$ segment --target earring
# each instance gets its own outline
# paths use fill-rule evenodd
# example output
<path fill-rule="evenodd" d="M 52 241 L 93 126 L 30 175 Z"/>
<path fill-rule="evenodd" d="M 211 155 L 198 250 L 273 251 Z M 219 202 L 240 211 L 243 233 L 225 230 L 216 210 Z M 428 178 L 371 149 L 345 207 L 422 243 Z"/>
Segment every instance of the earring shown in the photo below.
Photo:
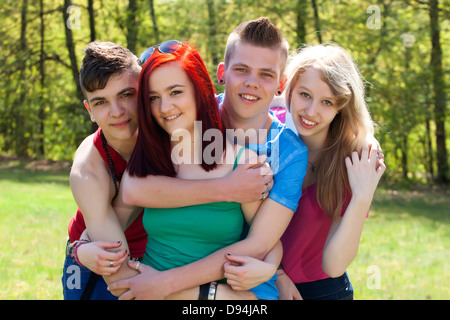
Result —
<path fill-rule="evenodd" d="M 90 117 L 92 122 L 95 122 L 95 119 L 93 115 L 92 116 L 92 113 Z"/>
<path fill-rule="evenodd" d="M 281 90 L 278 90 L 277 93 L 279 95 L 283 94 L 282 93 Z"/>
<path fill-rule="evenodd" d="M 219 80 L 220 85 L 221 84 L 224 84 L 224 82 L 223 78 Z"/>

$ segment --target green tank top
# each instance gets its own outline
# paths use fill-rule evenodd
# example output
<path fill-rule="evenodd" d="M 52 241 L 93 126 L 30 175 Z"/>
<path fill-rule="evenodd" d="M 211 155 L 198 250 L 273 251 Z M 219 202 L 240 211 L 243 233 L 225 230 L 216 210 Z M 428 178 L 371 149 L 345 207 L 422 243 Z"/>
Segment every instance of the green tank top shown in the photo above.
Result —
<path fill-rule="evenodd" d="M 244 224 L 244 220 L 240 204 L 233 202 L 217 202 L 177 208 L 145 208 L 143 218 L 143 224 L 148 236 L 146 251 L 143 258 L 143 263 L 161 271 L 185 265 L 201 259 L 218 250 L 240 240 Z M 240 149 L 234 164 L 233 170 L 237 167 L 237 162 L 244 148 Z"/>

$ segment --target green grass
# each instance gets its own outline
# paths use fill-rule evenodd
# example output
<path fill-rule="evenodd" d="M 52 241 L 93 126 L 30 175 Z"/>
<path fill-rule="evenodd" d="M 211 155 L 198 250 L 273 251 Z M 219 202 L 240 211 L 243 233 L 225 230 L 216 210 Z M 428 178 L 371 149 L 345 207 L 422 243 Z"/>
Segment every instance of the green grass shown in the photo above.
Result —
<path fill-rule="evenodd" d="M 354 286 L 356 299 L 450 299 L 450 269 L 448 264 L 450 260 L 450 195 L 449 190 L 419 191 L 398 191 L 379 189 L 364 228 L 358 255 L 347 270 Z M 377 276 L 379 281 L 379 287 L 374 281 Z"/>
<path fill-rule="evenodd" d="M 64 260 L 64 252 L 67 236 L 67 228 L 70 217 L 74 214 L 76 207 L 71 194 L 68 181 L 68 171 L 58 172 L 49 172 L 31 171 L 15 166 L 0 169 L 0 284 L 0 299 L 62 299 L 61 277 Z"/>
<path fill-rule="evenodd" d="M 450 260 L 449 232 L 450 190 L 420 191 L 394 191 L 381 188 L 376 193 L 375 200 L 365 225 L 358 255 L 349 268 L 348 272 L 354 287 L 356 299 L 450 299 L 450 276 L 448 264 Z M 24 162 L 2 161 L 0 167 L 0 299 L 62 299 L 61 279 L 68 222 L 76 209 L 69 187 L 67 170 L 57 171 L 34 171 L 26 168 Z"/>

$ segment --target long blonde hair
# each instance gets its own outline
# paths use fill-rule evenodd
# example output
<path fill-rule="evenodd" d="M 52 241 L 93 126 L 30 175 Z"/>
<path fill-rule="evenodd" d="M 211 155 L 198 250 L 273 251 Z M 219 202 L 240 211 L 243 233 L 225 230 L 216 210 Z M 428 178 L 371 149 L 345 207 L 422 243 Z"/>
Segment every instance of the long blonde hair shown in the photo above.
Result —
<path fill-rule="evenodd" d="M 307 46 L 299 50 L 296 54 L 291 56 L 287 67 L 286 102 L 289 109 L 292 93 L 292 89 L 301 75 L 309 68 L 313 68 L 321 72 L 323 81 L 327 83 L 337 100 L 336 106 L 339 111 L 330 125 L 327 137 L 321 154 L 316 165 L 318 171 L 317 190 L 317 197 L 320 207 L 332 218 L 340 215 L 344 203 L 351 191 L 348 180 L 345 162 L 345 157 L 356 151 L 360 154 L 367 137 L 374 134 L 374 125 L 368 110 L 364 94 L 364 85 L 362 77 L 356 65 L 350 55 L 342 48 L 336 45 L 323 45 Z"/>

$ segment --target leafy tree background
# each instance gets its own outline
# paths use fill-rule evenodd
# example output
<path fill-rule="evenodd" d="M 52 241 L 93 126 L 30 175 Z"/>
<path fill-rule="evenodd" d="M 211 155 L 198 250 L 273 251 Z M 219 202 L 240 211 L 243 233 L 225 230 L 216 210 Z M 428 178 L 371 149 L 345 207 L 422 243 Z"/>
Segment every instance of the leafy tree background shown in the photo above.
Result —
<path fill-rule="evenodd" d="M 450 0 L 403 0 L 362 1 L 286 0 L 271 1 L 261 0 L 53 0 L 2 0 L 0 6 L 1 19 L 0 38 L 0 154 L 56 160 L 71 160 L 76 148 L 83 138 L 95 129 L 82 104 L 83 97 L 77 80 L 84 47 L 92 40 L 111 41 L 124 45 L 137 55 L 148 47 L 168 39 L 189 40 L 198 47 L 208 65 L 211 76 L 215 80 L 215 67 L 222 60 L 227 35 L 236 25 L 245 20 L 266 16 L 282 30 L 294 50 L 305 43 L 335 42 L 348 49 L 357 62 L 366 81 L 367 97 L 371 112 L 378 125 L 377 138 L 382 144 L 388 170 L 384 181 L 448 183 L 450 178 L 448 162 L 448 120 L 450 41 Z"/>

